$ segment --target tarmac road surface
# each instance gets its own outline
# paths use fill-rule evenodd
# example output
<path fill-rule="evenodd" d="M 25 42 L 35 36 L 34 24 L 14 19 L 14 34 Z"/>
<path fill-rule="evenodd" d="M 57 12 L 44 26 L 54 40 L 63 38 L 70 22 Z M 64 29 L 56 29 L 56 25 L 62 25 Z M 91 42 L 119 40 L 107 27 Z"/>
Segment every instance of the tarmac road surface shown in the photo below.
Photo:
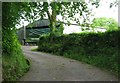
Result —
<path fill-rule="evenodd" d="M 82 62 L 67 58 L 62 57 L 60 56 L 56 56 L 51 54 L 40 52 L 31 51 L 32 48 L 36 48 L 36 46 L 22 46 L 23 51 L 26 57 L 30 60 L 31 64 L 30 70 L 22 77 L 21 77 L 20 81 L 118 81 L 117 77 L 105 71 L 99 69 L 99 68 L 86 64 Z"/>

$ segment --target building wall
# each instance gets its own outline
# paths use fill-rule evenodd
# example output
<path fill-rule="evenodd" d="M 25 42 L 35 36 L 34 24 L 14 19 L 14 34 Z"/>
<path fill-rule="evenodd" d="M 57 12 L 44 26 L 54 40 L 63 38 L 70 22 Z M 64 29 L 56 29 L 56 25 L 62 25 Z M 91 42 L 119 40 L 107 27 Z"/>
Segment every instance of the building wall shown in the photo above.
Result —
<path fill-rule="evenodd" d="M 24 38 L 24 30 L 25 29 L 21 28 L 17 31 L 18 41 L 19 39 L 20 44 L 24 43 L 22 42 Z"/>

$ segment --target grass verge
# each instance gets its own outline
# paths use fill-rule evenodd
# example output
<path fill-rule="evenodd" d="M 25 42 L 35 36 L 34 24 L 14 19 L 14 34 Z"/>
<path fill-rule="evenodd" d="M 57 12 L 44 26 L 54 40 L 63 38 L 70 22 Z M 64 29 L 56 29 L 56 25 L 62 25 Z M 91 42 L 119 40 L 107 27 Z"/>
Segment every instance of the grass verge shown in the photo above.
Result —
<path fill-rule="evenodd" d="M 112 32 L 100 33 L 89 33 L 75 34 L 65 35 L 58 37 L 52 37 L 52 41 L 51 38 L 48 36 L 44 36 L 40 37 L 38 48 L 38 51 L 41 51 L 54 54 L 57 55 L 66 57 L 81 61 L 85 62 L 89 64 L 91 64 L 98 67 L 102 69 L 105 69 L 109 71 L 114 73 L 116 76 L 120 75 L 120 65 L 118 65 L 119 56 L 118 51 L 119 47 L 118 46 L 118 40 L 120 31 L 110 31 Z M 119 77 L 120 79 L 120 76 Z"/>
<path fill-rule="evenodd" d="M 2 65 L 3 71 L 2 69 L 3 75 L 2 76 L 3 82 L 12 81 L 16 81 L 22 76 L 29 70 L 30 64 L 29 60 L 25 58 L 23 54 L 21 49 L 20 48 L 16 50 L 18 51 L 16 52 L 14 52 L 13 55 L 3 55 L 2 58 Z"/>

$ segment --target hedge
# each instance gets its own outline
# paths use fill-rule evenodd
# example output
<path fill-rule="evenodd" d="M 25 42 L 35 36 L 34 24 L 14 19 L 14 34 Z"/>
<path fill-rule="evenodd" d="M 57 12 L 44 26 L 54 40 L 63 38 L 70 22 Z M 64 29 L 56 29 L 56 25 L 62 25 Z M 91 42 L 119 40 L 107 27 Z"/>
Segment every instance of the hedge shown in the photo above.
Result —
<path fill-rule="evenodd" d="M 75 33 L 67 35 L 63 35 L 58 37 L 55 36 L 51 38 L 51 37 L 47 35 L 45 36 L 40 36 L 39 41 L 38 47 L 38 51 L 41 51 L 50 53 L 54 54 L 71 58 L 78 60 L 83 61 L 87 63 L 92 64 L 101 68 L 103 68 L 107 69 L 116 73 L 120 70 L 120 68 L 118 64 L 118 49 L 119 51 L 118 43 L 118 39 L 120 35 L 120 30 L 116 31 L 110 31 L 103 33 L 83 33 L 75 34 Z"/>

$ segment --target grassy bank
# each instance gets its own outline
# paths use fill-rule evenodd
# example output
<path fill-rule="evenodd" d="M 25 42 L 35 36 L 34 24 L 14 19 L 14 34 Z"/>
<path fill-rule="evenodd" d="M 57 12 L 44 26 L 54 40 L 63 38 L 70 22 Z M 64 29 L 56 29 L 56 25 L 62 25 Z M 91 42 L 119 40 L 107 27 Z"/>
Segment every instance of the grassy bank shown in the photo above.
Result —
<path fill-rule="evenodd" d="M 74 59 L 88 63 L 101 68 L 104 69 L 106 69 L 110 71 L 115 73 L 117 75 L 120 69 L 119 65 L 118 64 L 118 57 L 119 59 L 118 52 L 118 48 L 119 50 L 118 43 L 118 38 L 120 31 L 110 31 L 112 32 L 100 33 L 87 33 L 75 34 L 65 35 L 57 37 L 53 37 L 52 41 L 51 38 L 48 36 L 41 36 L 39 41 L 38 50 L 41 51 L 50 53 L 66 57 Z"/>
<path fill-rule="evenodd" d="M 29 64 L 27 64 L 27 60 L 26 62 L 25 57 L 23 57 L 23 54 L 18 54 L 10 57 L 8 56 L 7 55 L 2 57 L 2 59 L 3 71 L 2 69 L 3 74 L 2 79 L 3 77 L 3 81 L 17 81 L 20 77 L 24 75 L 24 73 L 26 73 L 29 69 Z"/>
<path fill-rule="evenodd" d="M 2 73 L 3 73 L 2 76 L 3 81 L 15 81 L 19 79 L 23 74 L 24 76 L 24 73 L 28 71 L 29 67 L 29 63 L 28 65 L 27 61 L 24 56 L 21 49 L 20 44 L 19 44 L 17 39 L 16 36 L 15 32 L 13 31 L 9 31 L 11 32 L 4 32 L 2 46 L 2 70 L 3 68 Z"/>
<path fill-rule="evenodd" d="M 24 3 L 19 3 L 7 2 L 3 2 L 2 5 L 1 10 L 2 8 L 2 15 L 1 13 L 2 17 L 1 19 L 2 21 L 1 20 L 2 28 L 2 35 L 1 33 L 2 39 L 2 78 L 5 83 L 7 82 L 5 81 L 16 81 L 20 77 L 28 70 L 29 66 L 27 63 L 27 62 L 23 54 L 19 43 L 18 42 L 16 35 L 17 31 L 16 30 L 17 27 L 15 26 L 20 23 L 21 16 L 20 12 L 25 10 L 23 9 L 26 8 L 21 5 L 28 5 Z"/>

